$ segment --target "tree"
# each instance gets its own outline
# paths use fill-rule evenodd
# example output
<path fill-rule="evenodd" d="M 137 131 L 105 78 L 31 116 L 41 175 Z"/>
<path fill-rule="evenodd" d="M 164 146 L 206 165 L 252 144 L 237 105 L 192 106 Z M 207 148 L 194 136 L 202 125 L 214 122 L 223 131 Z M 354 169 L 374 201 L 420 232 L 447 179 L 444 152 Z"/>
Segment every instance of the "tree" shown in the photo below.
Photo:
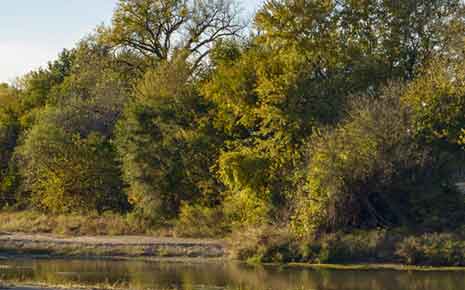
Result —
<path fill-rule="evenodd" d="M 289 0 L 269 0 L 257 15 L 256 19 L 263 40 L 275 49 L 293 45 L 297 45 L 306 49 L 309 60 L 321 76 L 330 76 L 336 72 L 340 74 L 351 74 L 356 77 L 365 77 L 372 81 L 394 78 L 411 79 L 415 77 L 416 71 L 429 57 L 435 54 L 447 54 L 452 53 L 450 44 L 456 40 L 450 35 L 463 35 L 465 30 L 465 12 L 463 2 L 459 0 L 417 1 L 413 0 L 401 1 L 379 1 L 375 0 L 361 1 L 341 1 L 327 0 L 323 1 L 305 0 L 297 1 Z M 374 65 L 375 70 L 369 69 Z"/>
<path fill-rule="evenodd" d="M 239 21 L 238 12 L 231 1 L 225 0 L 216 1 L 194 0 L 119 0 L 118 5 L 113 17 L 112 27 L 107 32 L 107 41 L 117 47 L 137 52 L 156 61 L 169 60 L 178 51 L 184 51 L 191 58 L 195 69 L 208 54 L 210 45 L 217 40 L 226 37 L 232 37 L 237 35 L 245 28 Z"/>
<path fill-rule="evenodd" d="M 351 228 L 363 228 L 419 225 L 429 227 L 445 227 L 449 223 L 460 223 L 463 217 L 462 213 L 464 204 L 462 197 L 450 180 L 451 167 L 444 166 L 447 160 L 438 159 L 431 147 L 418 143 L 412 131 L 412 120 L 408 109 L 401 104 L 399 96 L 403 93 L 398 89 L 390 90 L 373 100 L 367 100 L 363 98 L 355 103 L 349 111 L 347 119 L 334 127 L 311 139 L 306 183 L 302 189 L 302 198 L 297 200 L 294 220 L 296 228 L 302 234 Z"/>
<path fill-rule="evenodd" d="M 414 126 L 414 132 L 424 143 L 433 145 L 442 150 L 456 153 L 460 152 L 463 145 L 462 141 L 465 124 L 465 66 L 462 58 L 452 59 L 443 57 L 433 59 L 422 69 L 421 73 L 409 86 L 403 97 L 403 101 L 409 106 L 413 113 L 415 123 Z"/>
<path fill-rule="evenodd" d="M 85 39 L 80 42 L 75 50 L 75 56 L 74 65 L 71 69 L 70 74 L 49 96 L 54 106 L 78 110 L 83 112 L 86 116 L 86 119 L 81 117 L 73 123 L 72 120 L 64 120 L 68 125 L 73 126 L 68 130 L 75 131 L 80 131 L 83 127 L 91 131 L 95 131 L 107 137 L 111 137 L 116 123 L 121 115 L 125 104 L 130 98 L 133 85 L 139 77 L 139 73 L 136 68 L 131 67 L 124 63 L 119 61 L 119 56 L 113 55 L 111 49 L 97 41 L 98 36 L 93 35 Z M 78 122 L 86 122 L 82 125 Z"/>
<path fill-rule="evenodd" d="M 236 186 L 234 180 L 225 182 L 231 195 L 242 199 L 247 191 L 251 200 L 259 200 L 266 205 L 267 213 L 276 218 L 278 213 L 287 210 L 288 201 L 292 199 L 294 182 L 294 170 L 301 160 L 300 148 L 305 140 L 319 125 L 332 122 L 336 119 L 341 105 L 337 93 L 338 88 L 333 86 L 333 81 L 321 80 L 313 74 L 312 66 L 308 64 L 305 54 L 298 48 L 292 47 L 276 51 L 252 38 L 250 43 L 242 46 L 238 44 L 236 49 L 224 48 L 233 54 L 214 53 L 212 61 L 216 66 L 203 87 L 203 94 L 216 105 L 217 111 L 214 121 L 216 126 L 222 130 L 227 137 L 227 146 L 221 155 L 220 160 L 229 160 L 233 155 L 237 162 L 219 162 L 218 172 L 223 172 L 232 170 L 237 171 L 247 169 L 252 171 L 243 174 L 262 174 L 263 186 L 245 190 Z M 267 165 L 256 173 L 254 168 L 246 165 L 249 161 L 259 158 Z"/>
<path fill-rule="evenodd" d="M 127 201 L 122 189 L 119 167 L 113 147 L 107 139 L 98 133 L 91 133 L 83 137 L 79 133 L 67 132 L 58 123 L 40 121 L 32 127 L 23 144 L 19 147 L 18 151 L 25 190 L 30 193 L 32 206 L 55 213 L 85 212 L 111 210 L 122 211 L 127 210 Z M 58 115 L 64 114 L 52 109 L 42 114 Z"/>
<path fill-rule="evenodd" d="M 66 77 L 70 75 L 74 60 L 75 55 L 73 50 L 67 50 L 65 49 L 59 54 L 57 60 L 49 62 L 46 68 L 41 68 L 31 72 L 20 78 L 17 84 L 18 89 L 21 91 L 21 102 L 22 110 L 26 112 L 43 106 L 51 101 L 50 98 L 55 87 L 59 85 L 64 81 Z"/>
<path fill-rule="evenodd" d="M 191 65 L 182 58 L 178 58 L 172 61 L 163 62 L 156 68 L 148 71 L 145 76 L 138 84 L 135 90 L 134 100 L 128 104 L 123 117 L 118 124 L 116 141 L 123 166 L 124 178 L 128 185 L 128 195 L 137 212 L 143 217 L 160 224 L 176 216 L 182 202 L 195 202 L 216 203 L 217 185 L 209 170 L 217 153 L 217 137 L 203 118 L 207 118 L 208 105 L 198 93 L 194 81 L 191 77 Z"/>
<path fill-rule="evenodd" d="M 22 144 L 17 148 L 21 174 L 24 180 L 24 190 L 30 193 L 33 205 L 39 208 L 59 212 L 89 211 L 94 210 L 102 211 L 107 209 L 124 211 L 128 209 L 127 199 L 124 194 L 120 168 L 112 140 L 114 127 L 129 96 L 129 89 L 132 83 L 131 74 L 126 75 L 128 68 L 122 66 L 106 47 L 99 44 L 92 37 L 82 41 L 74 51 L 74 59 L 68 75 L 47 94 L 47 105 L 35 108 L 34 120 L 30 124 L 30 129 L 26 131 Z"/>
<path fill-rule="evenodd" d="M 408 80 L 416 75 L 418 67 L 432 54 L 451 54 L 449 47 L 440 42 L 448 36 L 447 31 L 453 25 L 459 32 L 463 5 L 458 1 L 403 1 L 397 5 L 387 1 L 303 1 L 269 0 L 254 18 L 258 33 L 246 44 L 235 48 L 225 47 L 226 54 L 212 54 L 215 68 L 203 88 L 203 94 L 217 106 L 216 125 L 223 129 L 230 139 L 219 160 L 229 160 L 234 157 L 235 162 L 219 162 L 218 171 L 222 177 L 224 172 L 238 172 L 242 170 L 246 177 L 261 173 L 262 187 L 247 190 L 250 199 L 258 198 L 272 209 L 271 214 L 287 210 L 295 197 L 298 169 L 302 161 L 305 142 L 323 126 L 337 124 L 345 114 L 345 106 L 355 94 L 370 98 L 377 95 L 386 82 L 392 79 Z M 236 179 L 221 179 L 232 195 L 243 196 L 245 192 Z M 267 165 L 257 173 L 247 164 L 257 158 Z"/>
<path fill-rule="evenodd" d="M 0 86 L 0 208 L 7 205 L 12 205 L 16 203 L 16 191 L 18 183 L 15 161 L 13 157 L 16 144 L 17 144 L 20 131 L 20 127 L 18 117 L 18 103 L 17 92 L 12 88 L 5 84 Z"/>

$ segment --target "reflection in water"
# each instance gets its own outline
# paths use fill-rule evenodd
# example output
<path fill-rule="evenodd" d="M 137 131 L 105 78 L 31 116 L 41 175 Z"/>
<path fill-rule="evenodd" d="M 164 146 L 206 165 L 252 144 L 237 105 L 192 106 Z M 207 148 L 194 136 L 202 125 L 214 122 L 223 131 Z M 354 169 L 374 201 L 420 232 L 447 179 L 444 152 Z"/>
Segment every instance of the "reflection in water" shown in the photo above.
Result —
<path fill-rule="evenodd" d="M 0 278 L 7 279 L 23 279 L 52 284 L 81 284 L 85 285 L 107 283 L 128 285 L 132 288 L 157 288 L 162 289 L 171 288 L 187 290 L 194 289 L 226 289 L 282 290 L 291 289 L 336 290 L 465 290 L 465 272 L 405 272 L 386 270 L 379 271 L 371 270 L 362 271 L 358 270 L 314 270 L 305 268 L 287 267 L 255 266 L 233 263 L 180 263 L 158 262 L 124 261 L 66 260 L 12 260 L 10 261 L 0 261 Z"/>

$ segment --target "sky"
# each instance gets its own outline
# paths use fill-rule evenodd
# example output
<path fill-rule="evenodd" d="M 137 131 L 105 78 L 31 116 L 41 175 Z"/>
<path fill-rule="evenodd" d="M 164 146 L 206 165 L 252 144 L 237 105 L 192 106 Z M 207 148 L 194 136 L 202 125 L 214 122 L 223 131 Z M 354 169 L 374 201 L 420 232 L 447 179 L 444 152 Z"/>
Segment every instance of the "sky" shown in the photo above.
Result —
<path fill-rule="evenodd" d="M 0 0 L 0 82 L 12 82 L 15 78 L 41 66 L 46 65 L 48 61 L 53 60 L 63 48 L 71 48 L 82 38 L 89 34 L 101 23 L 110 24 L 112 13 L 115 8 L 117 0 Z M 241 0 L 245 15 L 251 15 L 264 0 Z"/>

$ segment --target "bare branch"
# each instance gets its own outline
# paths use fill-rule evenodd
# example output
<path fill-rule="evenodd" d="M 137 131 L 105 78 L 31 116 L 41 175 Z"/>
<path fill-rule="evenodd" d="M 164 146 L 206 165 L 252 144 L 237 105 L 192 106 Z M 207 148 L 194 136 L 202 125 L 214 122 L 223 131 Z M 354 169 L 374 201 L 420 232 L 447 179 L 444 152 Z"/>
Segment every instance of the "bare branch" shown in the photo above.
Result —
<path fill-rule="evenodd" d="M 119 5 L 114 15 L 110 38 L 117 47 L 122 47 L 157 60 L 169 60 L 179 50 L 189 52 L 187 58 L 196 66 L 207 57 L 212 43 L 221 38 L 238 36 L 246 26 L 240 23 L 239 12 L 230 0 L 209 1 L 205 0 L 120 0 Z"/>

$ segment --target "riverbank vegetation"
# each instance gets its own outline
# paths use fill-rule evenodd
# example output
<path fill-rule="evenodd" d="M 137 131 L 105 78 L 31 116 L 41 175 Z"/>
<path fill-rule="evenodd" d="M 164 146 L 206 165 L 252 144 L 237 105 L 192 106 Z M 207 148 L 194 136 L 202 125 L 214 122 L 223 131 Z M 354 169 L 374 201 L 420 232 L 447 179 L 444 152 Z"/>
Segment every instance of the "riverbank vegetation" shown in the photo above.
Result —
<path fill-rule="evenodd" d="M 22 211 L 16 211 L 12 212 L 6 211 L 0 213 L 0 219 L 2 222 L 0 225 L 0 233 L 15 232 L 27 233 L 31 234 L 42 233 L 64 236 L 86 236 L 109 235 L 130 235 L 134 234 L 143 235 L 160 235 L 165 236 L 170 234 L 169 228 L 158 229 L 152 228 L 144 224 L 141 224 L 139 219 L 135 219 L 121 214 L 108 212 L 100 214 L 96 213 L 84 213 L 51 214 L 36 210 L 27 210 Z"/>
<path fill-rule="evenodd" d="M 269 229 L 270 235 L 240 239 L 239 256 L 256 259 L 290 261 L 333 262 L 386 253 L 384 247 L 407 263 L 451 265 L 465 265 L 465 254 L 462 230 L 465 223 L 465 197 L 456 183 L 463 180 L 465 138 L 465 6 L 461 0 L 420 1 L 316 1 L 268 0 L 258 11 L 251 22 L 241 16 L 237 3 L 231 1 L 173 0 L 119 0 L 111 24 L 99 27 L 71 49 L 65 50 L 45 67 L 30 72 L 13 83 L 0 85 L 0 204 L 4 230 L 40 231 L 43 224 L 50 223 L 44 230 L 69 234 L 118 234 L 167 232 L 173 235 L 196 237 L 222 237 Z M 18 212 L 17 224 L 6 216 L 20 211 L 40 213 L 44 220 L 25 226 Z"/>
<path fill-rule="evenodd" d="M 318 238 L 312 237 L 304 240 L 282 229 L 270 228 L 262 228 L 234 234 L 231 240 L 231 255 L 239 259 L 254 263 L 294 263 L 317 264 L 346 264 L 355 263 L 369 265 L 381 265 L 386 264 L 428 266 L 456 266 L 461 267 L 465 266 L 465 237 L 463 233 L 415 233 L 408 229 L 388 229 L 354 230 L 347 232 L 339 231 L 325 234 Z"/>

